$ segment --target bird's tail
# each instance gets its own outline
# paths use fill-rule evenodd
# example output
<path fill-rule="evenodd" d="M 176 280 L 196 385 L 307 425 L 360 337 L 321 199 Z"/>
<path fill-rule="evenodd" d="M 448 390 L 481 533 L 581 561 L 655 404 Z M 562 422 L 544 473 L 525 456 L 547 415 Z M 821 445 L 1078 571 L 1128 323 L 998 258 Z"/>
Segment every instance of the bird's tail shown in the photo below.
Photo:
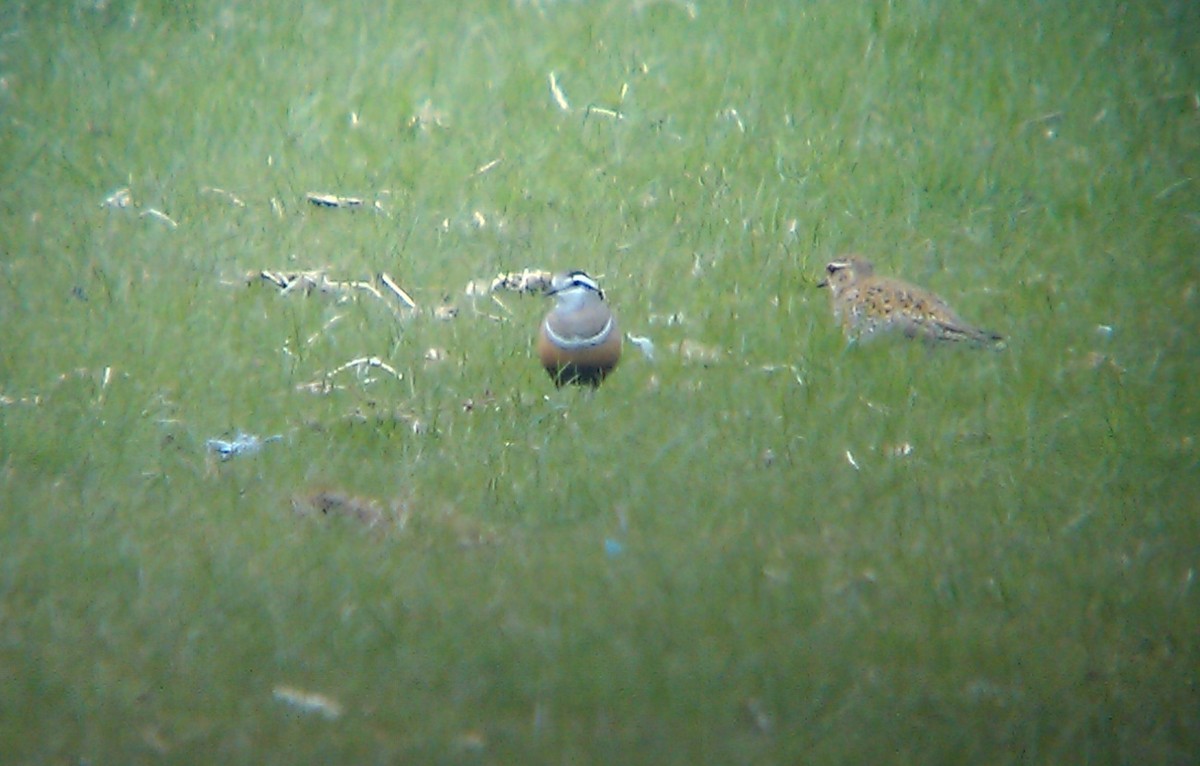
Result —
<path fill-rule="evenodd" d="M 946 323 L 939 323 L 940 337 L 948 340 L 967 343 L 973 346 L 995 350 L 1002 350 L 1008 346 L 1003 336 L 995 332 L 964 325 L 957 325 Z"/>

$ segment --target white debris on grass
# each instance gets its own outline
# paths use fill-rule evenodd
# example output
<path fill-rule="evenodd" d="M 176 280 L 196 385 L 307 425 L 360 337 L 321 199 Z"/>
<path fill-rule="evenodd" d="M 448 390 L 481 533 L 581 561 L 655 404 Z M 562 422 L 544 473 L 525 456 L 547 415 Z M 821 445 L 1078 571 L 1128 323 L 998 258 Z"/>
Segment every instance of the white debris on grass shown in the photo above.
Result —
<path fill-rule="evenodd" d="M 152 217 L 165 223 L 172 229 L 178 228 L 177 222 L 161 211 L 154 208 L 147 208 L 140 213 L 138 217 Z"/>
<path fill-rule="evenodd" d="M 551 71 L 548 77 L 551 94 L 556 104 L 562 111 L 568 112 L 572 111 L 570 105 L 565 95 L 557 82 L 557 78 L 555 73 Z"/>
<path fill-rule="evenodd" d="M 646 336 L 640 336 L 630 333 L 626 333 L 626 337 L 628 341 L 639 349 L 647 360 L 654 361 L 655 357 L 655 347 L 652 340 Z"/>
<path fill-rule="evenodd" d="M 328 696 L 319 693 L 306 691 L 290 686 L 276 686 L 273 691 L 274 699 L 306 713 L 317 713 L 330 720 L 334 720 L 340 717 L 342 713 L 342 706 L 338 701 Z"/>
<path fill-rule="evenodd" d="M 279 434 L 264 438 L 242 432 L 238 432 L 234 440 L 215 439 L 207 439 L 206 446 L 209 450 L 219 455 L 222 460 L 228 460 L 234 457 L 255 454 L 260 451 L 264 444 L 274 441 L 282 440 L 283 436 Z"/>
<path fill-rule="evenodd" d="M 316 379 L 307 383 L 299 384 L 296 389 L 317 394 L 325 394 L 343 387 L 333 385 L 333 377 L 347 370 L 353 370 L 357 373 L 360 383 L 367 384 L 374 382 L 373 378 L 369 377 L 368 372 L 372 368 L 381 370 L 397 380 L 403 380 L 404 374 L 377 356 L 364 356 L 349 361 L 329 371 L 322 374 Z"/>
<path fill-rule="evenodd" d="M 110 194 L 100 203 L 101 207 L 105 207 L 113 209 L 122 209 L 132 206 L 133 202 L 131 192 L 128 187 L 123 187 L 115 190 Z"/>
<path fill-rule="evenodd" d="M 242 199 L 233 193 L 219 187 L 203 186 L 200 191 L 204 194 L 211 194 L 225 197 L 233 206 L 240 208 L 245 208 L 246 204 Z"/>
<path fill-rule="evenodd" d="M 400 302 L 399 306 L 388 300 L 384 293 L 371 282 L 359 280 L 341 281 L 330 279 L 323 269 L 300 271 L 276 271 L 264 269 L 247 273 L 246 283 L 261 279 L 270 283 L 279 289 L 281 296 L 298 292 L 307 295 L 315 292 L 337 296 L 340 300 L 353 298 L 356 293 L 365 292 L 388 305 L 398 317 L 404 318 L 417 308 L 416 302 L 389 274 L 382 272 L 377 275 L 378 280 L 390 294 Z"/>
<path fill-rule="evenodd" d="M 392 277 L 385 272 L 381 272 L 378 276 L 380 282 L 408 308 L 415 311 L 418 308 L 416 303 L 408 293 L 398 285 Z"/>
<path fill-rule="evenodd" d="M 329 208 L 355 209 L 362 208 L 365 204 L 363 198 L 342 196 L 329 193 L 319 192 L 309 192 L 305 194 L 305 199 L 311 204 L 315 206 Z"/>

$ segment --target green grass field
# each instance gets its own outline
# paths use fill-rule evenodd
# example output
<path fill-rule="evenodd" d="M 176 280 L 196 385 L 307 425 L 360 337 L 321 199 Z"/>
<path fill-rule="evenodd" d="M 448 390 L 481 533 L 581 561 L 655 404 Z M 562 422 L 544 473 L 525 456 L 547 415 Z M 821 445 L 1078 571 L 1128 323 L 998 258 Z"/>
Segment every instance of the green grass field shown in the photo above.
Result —
<path fill-rule="evenodd" d="M 78 1 L 0 4 L 0 760 L 7 764 L 225 763 L 764 764 L 1191 764 L 1200 752 L 1200 12 L 1195 2 L 687 2 L 683 0 L 298 3 Z M 532 336 L 549 303 L 537 296 L 467 297 L 467 283 L 526 268 L 583 268 L 600 278 L 625 330 L 654 339 L 653 362 L 628 345 L 621 367 L 596 394 L 554 389 L 532 355 Z M 852 250 L 944 296 L 966 317 L 1007 336 L 1007 350 L 932 349 L 897 337 L 848 346 L 817 283 L 827 261 Z M 343 282 L 391 274 L 419 306 L 398 314 L 390 297 L 287 294 L 247 273 L 316 270 Z M 239 433 L 283 436 L 257 453 L 219 461 L 205 443 Z M 323 209 L 305 201 L 308 191 L 363 198 L 363 209 Z M 392 366 L 336 372 L 364 355 Z M 127 207 L 104 203 L 127 187 Z"/>

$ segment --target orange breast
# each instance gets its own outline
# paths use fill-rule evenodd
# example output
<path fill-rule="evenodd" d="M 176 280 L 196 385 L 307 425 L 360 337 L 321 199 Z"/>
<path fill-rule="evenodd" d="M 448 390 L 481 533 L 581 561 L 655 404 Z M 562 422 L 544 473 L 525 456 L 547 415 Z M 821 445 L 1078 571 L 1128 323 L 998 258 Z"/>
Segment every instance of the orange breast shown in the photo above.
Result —
<path fill-rule="evenodd" d="M 602 343 L 564 350 L 552 343 L 546 335 L 544 324 L 539 334 L 537 345 L 538 356 L 544 368 L 559 387 L 569 383 L 597 386 L 618 365 L 622 344 L 621 336 L 614 322 L 610 332 Z"/>

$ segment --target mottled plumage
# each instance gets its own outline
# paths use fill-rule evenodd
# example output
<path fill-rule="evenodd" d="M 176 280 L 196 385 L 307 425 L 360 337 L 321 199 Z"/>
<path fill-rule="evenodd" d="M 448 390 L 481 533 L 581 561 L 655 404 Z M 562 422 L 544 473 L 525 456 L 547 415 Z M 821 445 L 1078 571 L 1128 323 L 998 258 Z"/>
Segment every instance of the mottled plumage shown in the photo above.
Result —
<path fill-rule="evenodd" d="M 537 344 L 538 357 L 557 387 L 570 383 L 597 387 L 616 366 L 620 357 L 622 341 L 615 317 L 605 301 L 603 292 L 592 278 L 582 271 L 574 271 L 554 277 L 546 295 L 555 296 L 556 304 L 541 323 Z"/>
<path fill-rule="evenodd" d="M 967 323 L 942 299 L 934 293 L 898 279 L 876 276 L 872 262 L 864 258 L 852 255 L 829 263 L 826 268 L 827 276 L 818 286 L 829 288 L 835 317 L 839 319 L 847 336 L 853 339 L 869 337 L 882 332 L 897 331 L 910 338 L 919 338 L 929 342 L 968 342 L 976 345 L 997 346 L 1002 340 L 1002 336 Z"/>

